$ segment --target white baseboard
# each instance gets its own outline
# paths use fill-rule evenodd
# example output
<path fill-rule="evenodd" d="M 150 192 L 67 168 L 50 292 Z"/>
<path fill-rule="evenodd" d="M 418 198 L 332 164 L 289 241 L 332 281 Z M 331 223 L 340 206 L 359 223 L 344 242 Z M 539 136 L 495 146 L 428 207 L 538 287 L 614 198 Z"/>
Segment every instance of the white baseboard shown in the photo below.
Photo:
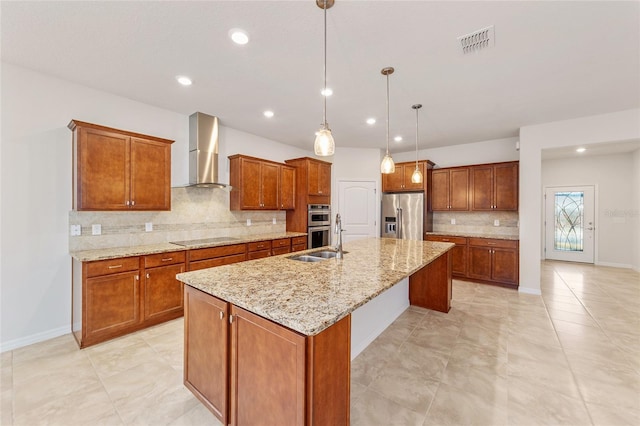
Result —
<path fill-rule="evenodd" d="M 518 291 L 521 293 L 535 295 L 541 295 L 541 290 L 539 289 L 528 288 L 520 286 L 519 285 Z"/>
<path fill-rule="evenodd" d="M 361 352 L 409 307 L 408 290 L 408 278 L 407 278 L 384 292 L 364 305 L 352 312 L 351 321 L 351 359 L 353 360 Z"/>
<path fill-rule="evenodd" d="M 629 269 L 633 269 L 632 265 L 628 264 L 624 264 L 609 262 L 601 262 L 599 261 L 594 264 L 597 266 L 602 266 L 618 268 Z"/>
<path fill-rule="evenodd" d="M 16 349 L 36 343 L 44 341 L 67 334 L 71 333 L 70 326 L 65 326 L 54 329 L 24 337 L 8 341 L 9 342 L 2 342 L 0 348 L 0 352 L 4 352 Z"/>

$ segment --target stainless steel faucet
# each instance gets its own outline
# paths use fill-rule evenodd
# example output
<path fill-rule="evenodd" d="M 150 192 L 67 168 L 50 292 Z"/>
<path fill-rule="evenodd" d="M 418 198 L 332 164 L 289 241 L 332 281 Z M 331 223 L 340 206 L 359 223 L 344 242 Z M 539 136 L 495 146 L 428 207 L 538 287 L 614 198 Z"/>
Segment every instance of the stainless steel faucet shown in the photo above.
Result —
<path fill-rule="evenodd" d="M 342 259 L 343 257 L 342 240 L 342 233 L 345 229 L 342 229 L 341 217 L 339 213 L 336 215 L 335 228 L 335 232 L 338 236 L 338 240 L 335 248 L 336 252 L 336 258 L 338 259 Z"/>

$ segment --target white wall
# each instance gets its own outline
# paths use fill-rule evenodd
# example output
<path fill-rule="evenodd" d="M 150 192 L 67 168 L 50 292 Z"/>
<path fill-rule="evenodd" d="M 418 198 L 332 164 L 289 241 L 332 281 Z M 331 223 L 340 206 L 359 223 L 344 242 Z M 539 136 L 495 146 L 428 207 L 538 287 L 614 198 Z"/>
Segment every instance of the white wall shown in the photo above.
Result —
<path fill-rule="evenodd" d="M 9 64 L 1 63 L 1 109 L 2 113 L 0 191 L 0 223 L 2 263 L 0 273 L 1 314 L 0 343 L 3 351 L 70 332 L 71 264 L 69 253 L 68 220 L 72 200 L 71 193 L 72 171 L 71 133 L 67 126 L 71 118 L 174 140 L 172 147 L 172 185 L 181 185 L 188 182 L 188 116 L 165 110 L 71 83 Z M 237 152 L 279 160 L 307 155 L 311 153 L 221 126 L 221 135 L 226 146 L 224 154 Z"/>
<path fill-rule="evenodd" d="M 640 148 L 632 154 L 633 170 L 633 187 L 637 189 L 633 194 L 633 199 L 631 215 L 632 218 L 635 223 L 635 229 L 633 233 L 633 247 L 632 266 L 635 270 L 640 272 Z"/>
<path fill-rule="evenodd" d="M 435 163 L 437 167 L 448 167 L 498 162 L 517 161 L 519 158 L 519 153 L 516 149 L 517 138 L 500 139 L 484 141 L 464 144 L 446 147 L 419 149 L 418 154 L 418 159 L 427 159 Z M 394 161 L 399 162 L 414 161 L 416 157 L 414 151 L 393 154 Z"/>
<path fill-rule="evenodd" d="M 542 161 L 542 169 L 541 174 L 543 187 L 554 186 L 596 185 L 597 195 L 595 218 L 596 232 L 596 253 L 595 264 L 624 267 L 631 267 L 633 260 L 632 254 L 637 218 L 627 217 L 633 206 L 633 194 L 640 192 L 640 186 L 635 186 L 632 178 L 633 174 L 633 157 L 625 153 L 615 155 L 589 156 Z"/>
<path fill-rule="evenodd" d="M 525 126 L 520 129 L 520 187 L 519 191 L 520 225 L 520 291 L 529 293 L 540 294 L 540 260 L 542 204 L 541 151 L 548 148 L 582 145 L 586 146 L 597 143 L 618 142 L 636 140 L 640 138 L 640 108 L 612 113 L 536 125 Z"/>

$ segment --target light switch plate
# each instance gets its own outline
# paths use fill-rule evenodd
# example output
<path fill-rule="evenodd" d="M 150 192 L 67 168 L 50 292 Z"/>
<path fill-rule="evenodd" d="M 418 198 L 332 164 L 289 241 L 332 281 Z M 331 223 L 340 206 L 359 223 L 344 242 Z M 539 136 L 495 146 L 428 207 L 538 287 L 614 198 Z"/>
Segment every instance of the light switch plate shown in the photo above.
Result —
<path fill-rule="evenodd" d="M 277 221 L 275 217 L 272 219 L 272 222 L 274 225 L 277 224 Z"/>
<path fill-rule="evenodd" d="M 500 221 L 497 219 L 495 219 L 494 222 L 494 226 L 500 226 Z"/>
<path fill-rule="evenodd" d="M 456 224 L 456 220 L 455 218 L 451 218 L 451 222 L 450 220 L 451 225 L 455 225 Z"/>
<path fill-rule="evenodd" d="M 80 236 L 81 234 L 81 225 L 70 225 L 70 235 L 73 236 Z"/>
<path fill-rule="evenodd" d="M 93 224 L 92 227 L 92 235 L 101 235 L 101 224 Z"/>
<path fill-rule="evenodd" d="M 145 225 L 145 231 L 148 232 L 154 231 L 153 230 L 153 223 L 151 222 L 146 222 Z"/>
<path fill-rule="evenodd" d="M 247 226 L 251 226 L 251 219 L 247 219 Z"/>

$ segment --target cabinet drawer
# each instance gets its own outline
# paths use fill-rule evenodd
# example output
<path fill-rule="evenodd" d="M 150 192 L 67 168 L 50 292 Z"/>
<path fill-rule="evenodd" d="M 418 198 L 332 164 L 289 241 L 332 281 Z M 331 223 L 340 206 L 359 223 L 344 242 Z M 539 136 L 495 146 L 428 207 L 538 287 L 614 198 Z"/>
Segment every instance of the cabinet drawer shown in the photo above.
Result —
<path fill-rule="evenodd" d="M 305 245 L 306 247 L 307 241 L 307 236 L 300 236 L 296 237 L 291 238 L 291 242 L 292 246 L 303 245 Z"/>
<path fill-rule="evenodd" d="M 469 246 L 488 247 L 493 247 L 506 248 L 517 249 L 518 245 L 518 241 L 514 240 L 491 239 L 481 238 L 469 238 Z"/>
<path fill-rule="evenodd" d="M 302 244 L 300 244 L 292 245 L 292 250 L 290 251 L 295 252 L 304 250 L 308 249 L 307 248 L 306 242 Z"/>
<path fill-rule="evenodd" d="M 184 263 L 186 258 L 185 251 L 178 251 L 165 253 L 161 253 L 152 255 L 148 255 L 144 257 L 144 262 L 145 268 L 151 268 L 160 266 L 171 265 L 177 264 Z"/>
<path fill-rule="evenodd" d="M 239 254 L 244 254 L 246 251 L 246 244 L 234 244 L 236 245 L 231 245 L 207 248 L 198 249 L 190 250 L 189 254 L 189 258 L 190 262 L 208 259 Z"/>
<path fill-rule="evenodd" d="M 135 257 L 119 258 L 100 261 L 87 262 L 87 277 L 92 277 L 122 272 L 138 270 L 140 267 L 139 257 Z"/>
<path fill-rule="evenodd" d="M 466 245 L 467 243 L 467 237 L 451 236 L 429 235 L 427 235 L 427 241 L 444 242 L 449 242 L 454 243 L 458 245 Z"/>
<path fill-rule="evenodd" d="M 270 241 L 262 241 L 258 242 L 247 243 L 249 253 L 250 252 L 252 252 L 264 250 L 270 250 L 272 246 Z"/>
<path fill-rule="evenodd" d="M 271 256 L 271 251 L 270 249 L 268 250 L 264 250 L 249 252 L 247 255 L 247 260 L 251 260 L 263 258 Z"/>
<path fill-rule="evenodd" d="M 284 246 L 286 247 L 274 247 L 272 250 L 272 254 L 275 255 L 285 254 L 290 253 L 291 249 L 289 246 Z"/>
<path fill-rule="evenodd" d="M 189 271 L 193 271 L 207 268 L 225 265 L 246 261 L 246 257 L 244 253 L 240 254 L 232 255 L 229 256 L 215 258 L 196 261 L 191 261 L 189 264 Z"/>
<path fill-rule="evenodd" d="M 291 243 L 291 239 L 289 238 L 285 238 L 281 239 L 277 239 L 272 241 L 272 246 L 273 248 L 284 247 L 290 247 Z"/>

